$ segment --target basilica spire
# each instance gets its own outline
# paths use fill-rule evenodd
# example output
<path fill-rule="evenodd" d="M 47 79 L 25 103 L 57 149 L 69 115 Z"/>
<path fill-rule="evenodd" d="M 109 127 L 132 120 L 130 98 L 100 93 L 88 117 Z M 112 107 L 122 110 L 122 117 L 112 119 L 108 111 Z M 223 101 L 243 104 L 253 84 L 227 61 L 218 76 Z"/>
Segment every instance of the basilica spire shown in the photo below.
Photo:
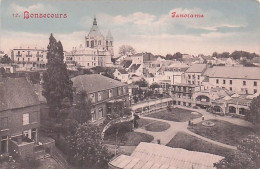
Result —
<path fill-rule="evenodd" d="M 94 17 L 93 25 L 97 25 L 96 17 Z"/>

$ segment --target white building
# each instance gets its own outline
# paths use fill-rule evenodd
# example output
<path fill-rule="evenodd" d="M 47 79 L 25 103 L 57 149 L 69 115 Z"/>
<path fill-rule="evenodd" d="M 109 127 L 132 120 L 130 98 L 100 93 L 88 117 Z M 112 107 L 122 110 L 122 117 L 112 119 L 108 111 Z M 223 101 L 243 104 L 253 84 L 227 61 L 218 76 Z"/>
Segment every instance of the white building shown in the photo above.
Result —
<path fill-rule="evenodd" d="M 207 69 L 207 71 L 203 74 L 206 78 L 203 83 L 206 89 L 214 87 L 219 87 L 224 88 L 228 90 L 237 92 L 241 92 L 245 94 L 252 94 L 259 93 L 260 89 L 260 68 L 258 67 L 234 67 L 218 66 L 214 66 L 214 67 Z"/>
<path fill-rule="evenodd" d="M 47 50 L 43 49 L 36 48 L 32 48 L 28 47 L 29 48 L 18 48 L 12 49 L 11 54 L 11 58 L 13 61 L 17 66 L 16 70 L 18 71 L 22 71 L 39 70 L 44 69 L 46 68 L 47 60 L 46 55 L 47 57 Z"/>
<path fill-rule="evenodd" d="M 102 35 L 97 25 L 97 22 L 95 17 L 93 23 L 93 24 L 91 29 L 89 33 L 85 38 L 85 46 L 81 45 L 77 48 L 75 47 L 74 46 L 72 51 L 65 54 L 66 56 L 66 62 L 69 66 L 72 69 L 73 65 L 82 67 L 87 68 L 98 66 L 107 67 L 112 66 L 111 57 L 114 55 L 113 50 L 113 38 L 109 30 L 108 34 L 107 34 L 106 38 Z"/>

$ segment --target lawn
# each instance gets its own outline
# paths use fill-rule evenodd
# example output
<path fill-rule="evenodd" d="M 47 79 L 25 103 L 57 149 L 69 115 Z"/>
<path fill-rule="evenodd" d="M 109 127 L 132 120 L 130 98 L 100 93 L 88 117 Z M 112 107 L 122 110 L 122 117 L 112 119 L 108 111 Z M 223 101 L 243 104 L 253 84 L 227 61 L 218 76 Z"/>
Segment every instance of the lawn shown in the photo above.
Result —
<path fill-rule="evenodd" d="M 141 142 L 150 142 L 154 139 L 153 136 L 146 134 L 138 132 L 128 132 L 124 134 L 117 137 L 117 144 L 119 144 L 121 146 L 136 146 Z M 106 144 L 110 144 L 114 145 L 116 140 L 116 136 L 114 135 L 109 135 L 104 138 L 104 143 Z"/>
<path fill-rule="evenodd" d="M 194 114 L 192 114 L 192 111 L 179 108 L 172 108 L 171 111 L 166 110 L 162 111 L 147 115 L 149 117 L 151 117 L 166 120 L 179 122 L 183 122 L 188 121 L 192 119 L 198 118 L 202 116 L 200 113 Z"/>
<path fill-rule="evenodd" d="M 182 132 L 178 132 L 175 136 L 167 145 L 167 146 L 175 148 L 183 148 L 192 151 L 205 152 L 207 153 L 219 155 L 224 157 L 225 156 L 230 153 L 234 152 L 235 150 L 228 149 L 214 144 L 208 142 L 196 137 Z"/>
<path fill-rule="evenodd" d="M 138 128 L 142 128 L 148 131 L 157 132 L 165 131 L 166 130 L 170 128 L 170 125 L 167 123 L 154 120 L 144 119 L 139 119 L 137 120 L 138 124 Z"/>
<path fill-rule="evenodd" d="M 189 127 L 188 129 L 193 132 L 200 135 L 213 140 L 226 144 L 230 145 L 235 146 L 243 139 L 249 135 L 254 133 L 252 128 L 240 126 L 224 121 L 218 120 L 213 119 L 215 120 L 210 120 L 215 123 L 215 126 L 211 127 L 206 127 L 202 125 L 202 122 L 197 124 L 193 125 L 193 127 Z"/>
<path fill-rule="evenodd" d="M 136 146 L 141 142 L 150 142 L 154 139 L 153 136 L 147 134 L 136 132 L 134 132 L 132 126 L 133 126 L 132 122 L 121 122 L 123 123 L 119 123 L 112 126 L 105 132 L 104 143 L 106 144 L 110 144 L 114 145 L 117 137 L 117 143 L 122 146 Z M 140 122 L 140 126 L 142 127 L 154 121 L 150 120 L 139 119 L 138 122 Z"/>

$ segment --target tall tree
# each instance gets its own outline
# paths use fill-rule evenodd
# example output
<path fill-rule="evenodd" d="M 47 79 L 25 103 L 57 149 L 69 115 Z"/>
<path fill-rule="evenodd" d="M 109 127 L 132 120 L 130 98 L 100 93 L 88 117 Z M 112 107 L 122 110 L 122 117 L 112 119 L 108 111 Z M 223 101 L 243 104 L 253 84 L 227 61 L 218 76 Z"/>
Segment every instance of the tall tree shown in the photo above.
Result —
<path fill-rule="evenodd" d="M 74 133 L 66 138 L 66 139 L 68 143 L 70 152 L 69 153 L 69 158 L 72 162 L 76 162 L 77 168 L 92 169 L 100 169 L 107 168 L 107 165 L 110 157 L 106 148 L 102 141 L 101 136 L 102 128 L 96 125 L 88 123 L 82 123 L 84 124 L 79 124 Z"/>
<path fill-rule="evenodd" d="M 71 102 L 73 99 L 72 81 L 69 78 L 69 76 L 66 65 L 63 61 L 64 58 L 63 47 L 60 41 L 58 41 L 58 43 L 51 33 L 49 40 L 49 44 L 47 48 L 47 61 L 48 59 L 47 67 L 47 71 L 44 73 L 43 78 L 44 82 L 43 83 L 43 94 L 47 100 L 50 110 L 50 116 L 56 118 L 58 110 L 61 108 L 62 99 L 69 98 Z"/>
<path fill-rule="evenodd" d="M 132 46 L 128 45 L 123 45 L 119 48 L 119 52 L 120 56 L 122 56 L 128 54 L 134 55 L 136 52 L 135 50 Z"/>

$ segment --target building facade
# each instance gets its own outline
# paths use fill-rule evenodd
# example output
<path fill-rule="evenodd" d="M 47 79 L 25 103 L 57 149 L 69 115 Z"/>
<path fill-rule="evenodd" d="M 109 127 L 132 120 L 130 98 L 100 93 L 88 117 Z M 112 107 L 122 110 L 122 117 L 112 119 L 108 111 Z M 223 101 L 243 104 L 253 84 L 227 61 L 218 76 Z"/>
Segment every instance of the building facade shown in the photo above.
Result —
<path fill-rule="evenodd" d="M 16 70 L 19 71 L 24 71 L 37 70 L 41 70 L 46 68 L 47 60 L 46 55 L 47 57 L 47 50 L 43 49 L 33 48 L 29 48 L 18 48 L 12 49 L 11 54 L 11 58 L 16 66 L 17 64 Z"/>
<path fill-rule="evenodd" d="M 0 95 L 1 93 L 0 102 L 1 106 L 0 107 L 0 154 L 11 153 L 16 152 L 23 157 L 28 156 L 32 156 L 34 152 L 34 147 L 38 144 L 39 140 L 40 114 L 40 104 L 38 98 L 33 89 L 33 86 L 24 78 L 10 78 L 6 79 L 2 79 L 0 82 Z"/>
<path fill-rule="evenodd" d="M 89 98 L 92 103 L 93 107 L 91 111 L 91 116 L 92 116 L 91 120 L 92 122 L 96 122 L 98 123 L 103 121 L 106 117 L 109 111 L 109 107 L 108 104 L 115 101 L 122 102 L 123 102 L 125 106 L 129 105 L 129 99 L 128 88 L 127 84 L 118 81 L 98 74 L 91 74 L 89 75 L 83 75 L 77 76 L 71 79 L 73 82 L 74 94 L 76 95 L 80 93 L 81 92 L 86 92 L 87 94 L 88 100 Z"/>
<path fill-rule="evenodd" d="M 76 67 L 80 67 L 89 68 L 99 66 L 105 67 L 109 67 L 113 65 L 111 59 L 114 54 L 113 49 L 113 38 L 110 32 L 110 30 L 105 38 L 104 36 L 103 36 L 98 28 L 96 18 L 94 18 L 93 24 L 91 29 L 89 33 L 85 38 L 85 46 L 81 45 L 78 47 L 73 47 L 72 51 L 68 52 L 65 53 L 66 62 L 69 68 L 69 69 L 73 69 Z"/>

